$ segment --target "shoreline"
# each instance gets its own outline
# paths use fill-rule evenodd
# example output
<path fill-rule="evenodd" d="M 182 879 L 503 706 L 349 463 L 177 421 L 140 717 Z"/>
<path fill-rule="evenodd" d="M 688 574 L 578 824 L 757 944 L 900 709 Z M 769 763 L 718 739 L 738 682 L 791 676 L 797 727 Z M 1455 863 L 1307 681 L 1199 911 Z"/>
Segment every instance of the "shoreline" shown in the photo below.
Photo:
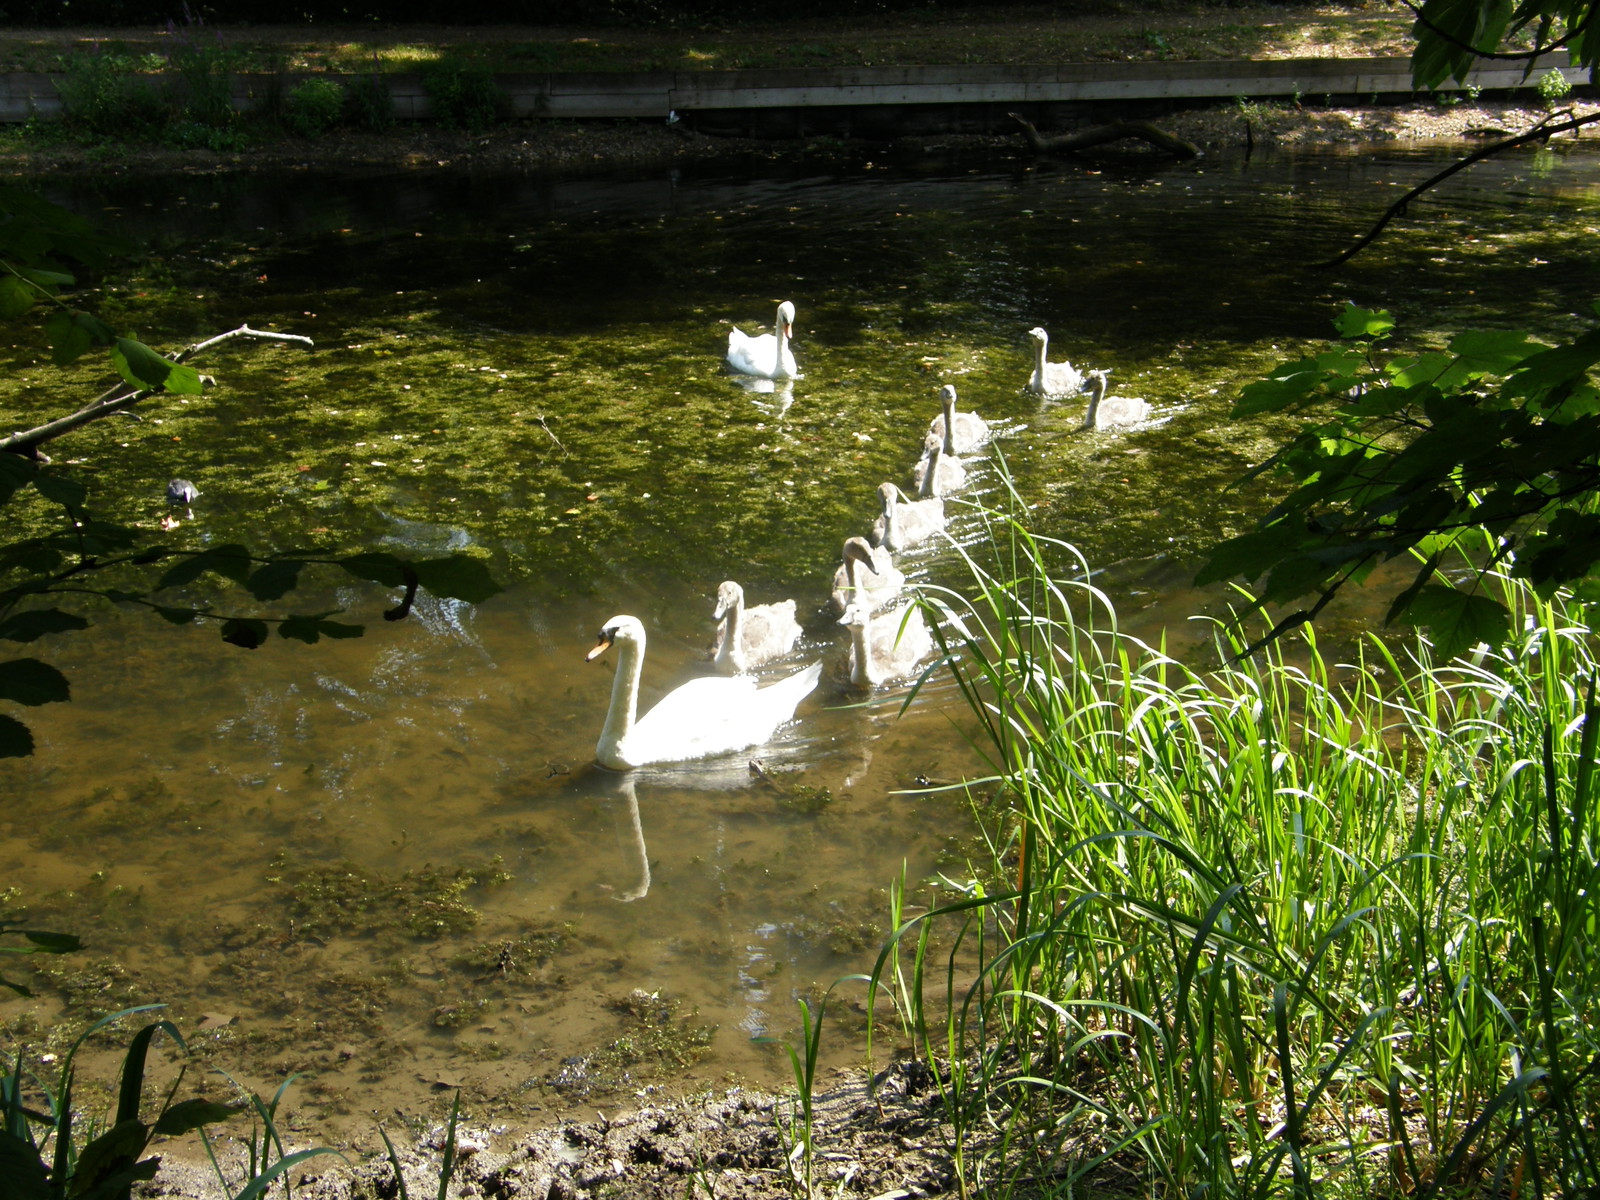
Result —
<path fill-rule="evenodd" d="M 0 144 L 0 174 L 18 178 L 47 172 L 83 175 L 126 175 L 150 171 L 210 174 L 353 170 L 483 170 L 575 174 L 757 158 L 778 161 L 879 154 L 887 150 L 917 153 L 1010 153 L 1028 161 L 1036 157 L 1019 134 L 931 134 L 880 141 L 800 138 L 778 140 L 698 134 L 652 122 L 523 123 L 476 135 L 423 126 L 382 134 L 334 133 L 312 140 L 287 137 L 237 152 L 128 143 L 115 147 L 19 137 Z M 1196 144 L 1209 159 L 1275 148 L 1333 147 L 1354 150 L 1369 146 L 1419 142 L 1482 142 L 1527 131 L 1548 112 L 1541 106 L 1518 101 L 1480 101 L 1446 105 L 1433 102 L 1351 107 L 1323 107 L 1264 102 L 1206 105 L 1174 111 L 1151 122 L 1174 136 Z M 1085 161 L 1107 159 L 1170 162 L 1171 156 L 1140 143 L 1123 142 L 1070 156 Z M 1588 102 L 1564 106 L 1583 116 L 1600 108 Z"/>

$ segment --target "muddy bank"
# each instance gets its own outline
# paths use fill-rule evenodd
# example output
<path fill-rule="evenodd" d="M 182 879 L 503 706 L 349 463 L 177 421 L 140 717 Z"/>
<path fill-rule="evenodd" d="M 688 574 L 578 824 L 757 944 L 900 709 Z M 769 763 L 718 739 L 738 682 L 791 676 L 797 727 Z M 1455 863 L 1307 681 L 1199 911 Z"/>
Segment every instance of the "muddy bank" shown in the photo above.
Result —
<path fill-rule="evenodd" d="M 673 1200 L 702 1195 L 727 1200 L 788 1200 L 808 1193 L 799 1106 L 793 1098 L 736 1088 L 698 1098 L 626 1108 L 584 1121 L 568 1121 L 528 1134 L 478 1126 L 465 1119 L 458 1128 L 451 1194 L 462 1199 L 524 1197 L 534 1200 L 589 1200 L 624 1196 L 631 1200 Z M 937 1079 L 922 1063 L 900 1063 L 869 1080 L 855 1076 L 817 1098 L 813 1114 L 810 1173 L 813 1192 L 844 1200 L 940 1197 L 956 1194 L 956 1181 L 950 1151 L 954 1134 L 943 1120 Z M 330 1155 L 304 1161 L 290 1176 L 300 1200 L 391 1200 L 399 1191 L 387 1152 L 344 1163 Z M 391 1131 L 410 1196 L 435 1196 L 448 1135 L 445 1125 L 436 1125 L 413 1138 Z M 137 1195 L 207 1200 L 224 1196 L 213 1167 L 185 1160 L 188 1147 L 174 1146 L 157 1179 Z M 233 1161 L 227 1194 L 238 1192 L 246 1177 Z"/>

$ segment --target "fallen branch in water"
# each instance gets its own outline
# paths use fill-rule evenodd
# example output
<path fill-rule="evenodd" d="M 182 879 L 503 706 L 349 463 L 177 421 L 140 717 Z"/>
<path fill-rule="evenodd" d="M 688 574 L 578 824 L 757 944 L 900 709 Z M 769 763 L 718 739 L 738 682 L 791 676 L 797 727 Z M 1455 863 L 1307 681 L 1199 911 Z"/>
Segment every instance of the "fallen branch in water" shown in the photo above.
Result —
<path fill-rule="evenodd" d="M 1197 146 L 1167 133 L 1151 123 L 1144 121 L 1123 121 L 1094 127 L 1077 133 L 1047 137 L 1040 135 L 1033 124 L 1015 112 L 1007 114 L 1020 125 L 1029 144 L 1038 153 L 1071 153 L 1091 147 L 1129 138 L 1143 140 L 1184 160 L 1199 158 L 1202 153 Z"/>
<path fill-rule="evenodd" d="M 18 431 L 0 438 L 0 450 L 39 459 L 38 447 L 44 443 L 98 419 L 126 410 L 160 389 L 135 389 L 120 381 L 89 404 L 76 412 L 24 431 Z M 293 343 L 310 348 L 314 345 L 311 339 L 300 335 L 278 333 L 253 329 L 246 324 L 195 344 L 169 357 L 173 362 L 181 363 L 223 342 L 240 337 Z M 208 377 L 202 377 L 208 384 L 215 382 Z"/>

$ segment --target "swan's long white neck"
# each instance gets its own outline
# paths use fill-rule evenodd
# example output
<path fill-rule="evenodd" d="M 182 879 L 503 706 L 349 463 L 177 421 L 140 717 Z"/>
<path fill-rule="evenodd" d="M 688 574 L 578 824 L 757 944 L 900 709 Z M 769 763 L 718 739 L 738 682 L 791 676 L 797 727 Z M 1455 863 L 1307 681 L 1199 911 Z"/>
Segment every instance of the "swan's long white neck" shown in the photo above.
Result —
<path fill-rule="evenodd" d="M 848 624 L 853 648 L 850 681 L 856 687 L 870 687 L 875 683 L 872 670 L 872 657 L 870 617 L 866 606 L 859 606 L 856 611 L 856 619 Z"/>
<path fill-rule="evenodd" d="M 942 397 L 943 401 L 944 423 L 943 452 L 950 455 L 955 455 L 954 432 L 956 416 L 956 397 L 949 391 L 945 391 Z"/>
<path fill-rule="evenodd" d="M 1044 335 L 1034 339 L 1036 364 L 1036 371 L 1042 381 L 1046 368 L 1046 363 L 1048 340 Z"/>
<path fill-rule="evenodd" d="M 883 508 L 884 528 L 883 545 L 892 552 L 900 549 L 900 535 L 896 496 L 891 492 L 883 495 Z M 852 584 L 855 577 L 852 572 Z"/>
<path fill-rule="evenodd" d="M 927 468 L 923 476 L 919 492 L 920 496 L 926 498 L 936 495 L 938 486 L 936 478 L 940 464 L 942 449 L 938 446 L 933 446 L 930 450 Z M 946 422 L 946 442 L 948 442 L 950 435 L 950 423 Z"/>
<path fill-rule="evenodd" d="M 1087 429 L 1092 429 L 1096 427 L 1097 413 L 1107 389 L 1107 378 L 1102 374 L 1097 373 L 1091 376 L 1091 394 L 1089 403 L 1082 428 Z"/>
<path fill-rule="evenodd" d="M 789 340 L 789 325 L 781 305 L 776 316 L 774 331 L 775 347 L 775 359 L 772 376 L 775 379 L 786 379 L 791 377 L 786 362 Z"/>
<path fill-rule="evenodd" d="M 608 710 L 597 747 L 597 758 L 603 766 L 621 769 L 616 757 L 616 750 L 632 730 L 635 723 L 644 646 L 642 629 L 637 638 L 617 639 L 614 644 L 619 656 Z"/>
<path fill-rule="evenodd" d="M 743 597 L 734 600 L 724 612 L 725 629 L 723 641 L 718 651 L 717 660 L 718 666 L 731 665 L 738 669 L 743 668 L 742 639 Z"/>

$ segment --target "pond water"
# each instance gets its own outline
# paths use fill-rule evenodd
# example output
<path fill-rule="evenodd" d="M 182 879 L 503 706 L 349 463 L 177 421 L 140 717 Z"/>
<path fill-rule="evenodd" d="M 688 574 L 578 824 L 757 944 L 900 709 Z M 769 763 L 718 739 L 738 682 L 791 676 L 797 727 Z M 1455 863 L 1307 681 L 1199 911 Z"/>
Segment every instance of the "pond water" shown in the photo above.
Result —
<path fill-rule="evenodd" d="M 1344 301 L 1391 308 L 1417 339 L 1478 324 L 1570 331 L 1592 298 L 1600 164 L 1585 148 L 1486 162 L 1419 205 L 1370 252 L 1336 273 L 1311 268 L 1444 159 L 1436 150 L 1356 154 L 1289 154 L 1169 166 L 900 158 L 577 180 L 445 174 L 134 179 L 71 186 L 64 199 L 156 250 L 155 259 L 95 299 L 111 321 L 168 347 L 244 323 L 312 337 L 316 350 L 233 342 L 200 365 L 221 383 L 202 398 L 149 405 L 142 421 L 105 422 L 57 445 L 122 519 L 157 525 L 169 477 L 191 478 L 202 492 L 170 542 L 484 554 L 506 590 L 476 607 L 424 597 L 411 621 L 383 622 L 394 596 L 328 575 L 291 598 L 294 611 L 339 608 L 368 627 L 364 639 L 241 651 L 133 612 L 104 611 L 90 632 L 41 646 L 73 680 L 73 703 L 30 712 L 39 754 L 0 766 L 8 806 L 0 852 L 9 905 L 35 926 L 74 929 L 89 949 L 41 968 L 39 1000 L 0 1003 L 15 1042 L 42 1050 L 51 1021 L 161 1000 L 204 1061 L 266 1091 L 296 1071 L 297 1116 L 312 1132 L 357 1137 L 380 1117 L 437 1113 L 455 1085 L 475 1116 L 525 1122 L 573 1103 L 609 1107 L 645 1088 L 783 1081 L 787 1064 L 760 1036 L 794 1037 L 797 1000 L 870 965 L 888 921 L 890 887 L 903 873 L 914 905 L 988 866 L 962 793 L 927 789 L 978 772 L 958 696 L 936 681 L 909 708 L 824 686 L 770 746 L 708 767 L 617 775 L 589 767 L 615 664 L 582 661 L 604 619 L 631 612 L 649 629 L 644 700 L 701 671 L 717 582 L 739 579 L 753 603 L 794 596 L 808 633 L 789 665 L 838 656 L 844 640 L 825 604 L 842 540 L 871 524 L 879 482 L 907 483 L 942 382 L 1001 429 L 997 445 L 1040 530 L 1075 543 L 1103 576 L 1127 628 L 1202 652 L 1190 615 L 1216 603 L 1186 585 L 1195 552 L 1246 523 L 1261 494 L 1227 487 L 1284 429 L 1228 421 L 1236 385 L 1325 335 Z M 1079 404 L 1043 405 L 1025 393 L 1032 325 L 1051 330 L 1053 356 L 1111 369 L 1116 390 L 1148 398 L 1157 419 L 1134 432 L 1082 434 Z M 801 378 L 788 393 L 750 391 L 720 368 L 729 325 L 768 330 L 779 299 L 795 301 Z M 26 345 L 10 352 L 23 385 L 0 404 L 11 427 L 68 405 Z M 831 1010 L 833 1062 L 859 1057 L 859 987 Z M 960 587 L 959 559 L 948 547 L 907 556 L 913 577 Z M 965 500 L 999 502 L 994 452 L 977 460 Z M 956 535 L 976 537 L 976 513 L 960 508 Z"/>

